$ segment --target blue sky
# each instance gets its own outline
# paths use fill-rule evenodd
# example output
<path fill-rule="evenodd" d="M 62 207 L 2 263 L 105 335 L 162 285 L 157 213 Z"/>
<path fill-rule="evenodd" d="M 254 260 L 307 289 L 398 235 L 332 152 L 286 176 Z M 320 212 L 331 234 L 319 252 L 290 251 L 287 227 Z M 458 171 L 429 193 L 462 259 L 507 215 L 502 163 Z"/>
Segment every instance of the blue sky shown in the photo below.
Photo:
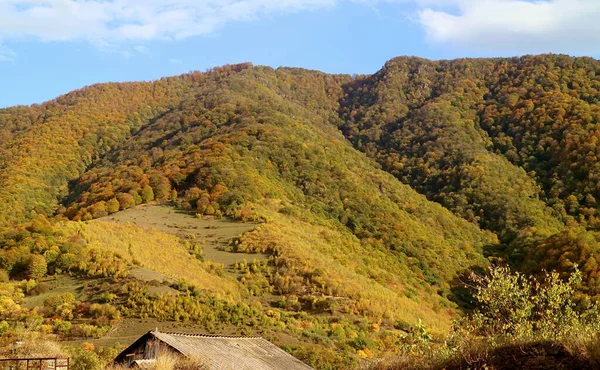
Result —
<path fill-rule="evenodd" d="M 463 57 L 507 56 L 548 52 L 600 56 L 600 0 L 241 0 L 0 0 L 0 107 L 22 104 L 40 103 L 89 84 L 113 81 L 149 80 L 225 64 L 249 61 L 270 66 L 295 66 L 335 73 L 374 73 L 387 60 L 398 55 L 414 55 L 432 59 L 445 59 Z"/>

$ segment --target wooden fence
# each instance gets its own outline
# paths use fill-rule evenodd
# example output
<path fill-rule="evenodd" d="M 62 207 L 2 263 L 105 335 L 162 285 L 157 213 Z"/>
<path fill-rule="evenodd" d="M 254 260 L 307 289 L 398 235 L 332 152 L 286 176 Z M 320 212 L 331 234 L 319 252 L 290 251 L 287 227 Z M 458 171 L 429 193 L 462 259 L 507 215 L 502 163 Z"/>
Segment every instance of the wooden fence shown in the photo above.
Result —
<path fill-rule="evenodd" d="M 70 370 L 70 358 L 63 359 L 61 358 L 15 358 L 13 359 L 0 359 L 0 370 Z"/>

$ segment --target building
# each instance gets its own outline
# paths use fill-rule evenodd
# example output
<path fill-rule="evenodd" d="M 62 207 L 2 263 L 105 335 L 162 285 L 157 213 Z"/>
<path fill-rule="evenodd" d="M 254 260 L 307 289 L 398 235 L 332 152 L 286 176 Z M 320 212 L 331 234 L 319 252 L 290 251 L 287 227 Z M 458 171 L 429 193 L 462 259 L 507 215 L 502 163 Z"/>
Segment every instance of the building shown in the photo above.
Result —
<path fill-rule="evenodd" d="M 189 334 L 155 331 L 149 332 L 140 338 L 115 358 L 115 363 L 134 368 L 146 369 L 151 367 L 158 354 L 165 352 L 198 360 L 209 370 L 228 370 L 232 369 L 241 370 L 311 370 L 312 368 L 261 337 L 207 335 L 201 334 Z"/>

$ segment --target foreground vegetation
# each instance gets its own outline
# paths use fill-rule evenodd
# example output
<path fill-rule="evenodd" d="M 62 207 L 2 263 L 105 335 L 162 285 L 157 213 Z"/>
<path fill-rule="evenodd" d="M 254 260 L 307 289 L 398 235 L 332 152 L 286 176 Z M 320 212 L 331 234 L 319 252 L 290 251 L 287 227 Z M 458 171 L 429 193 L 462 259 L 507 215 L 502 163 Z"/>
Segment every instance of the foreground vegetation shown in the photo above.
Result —
<path fill-rule="evenodd" d="M 541 280 L 512 271 L 506 267 L 493 267 L 483 275 L 472 274 L 468 281 L 477 308 L 471 313 L 455 321 L 451 333 L 443 338 L 432 336 L 425 325 L 420 324 L 399 338 L 399 351 L 382 361 L 377 361 L 365 366 L 374 370 L 415 369 L 478 369 L 545 368 L 549 369 L 594 368 L 600 365 L 600 311 L 598 306 L 589 302 L 576 293 L 576 288 L 581 282 L 582 273 L 576 269 L 566 280 L 562 280 L 557 273 L 546 273 Z M 60 345 L 47 335 L 21 327 L 6 327 L 2 337 L 4 345 L 4 355 L 73 357 L 73 369 L 100 369 L 109 364 L 108 369 L 120 369 L 109 363 L 122 347 L 118 345 L 108 348 L 96 348 L 90 343 L 74 346 Z M 163 353 L 155 365 L 155 369 L 197 369 L 202 364 L 193 359 L 179 359 Z M 328 366 L 314 351 L 305 358 L 312 361 L 315 367 L 324 368 Z M 16 347 L 10 342 L 17 338 L 25 344 Z"/>
<path fill-rule="evenodd" d="M 546 273 L 540 280 L 518 273 L 513 273 L 506 267 L 493 267 L 487 276 L 471 276 L 477 307 L 474 312 L 455 322 L 454 330 L 443 343 L 434 343 L 423 331 L 420 337 L 421 341 L 404 349 L 401 355 L 391 358 L 377 365 L 375 369 L 463 369 L 467 368 L 484 369 L 542 368 L 547 369 L 597 368 L 600 364 L 600 311 L 598 306 L 584 299 L 576 293 L 576 288 L 581 282 L 582 273 L 577 269 L 566 281 L 561 280 L 557 273 Z"/>

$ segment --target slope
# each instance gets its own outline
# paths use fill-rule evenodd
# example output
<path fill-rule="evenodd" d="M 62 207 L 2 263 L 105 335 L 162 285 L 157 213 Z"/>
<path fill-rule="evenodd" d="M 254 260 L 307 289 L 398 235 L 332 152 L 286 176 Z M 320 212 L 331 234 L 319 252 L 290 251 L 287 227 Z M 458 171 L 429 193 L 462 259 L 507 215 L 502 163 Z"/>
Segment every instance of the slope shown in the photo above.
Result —
<path fill-rule="evenodd" d="M 486 263 L 482 255 L 483 246 L 498 243 L 495 237 L 430 201 L 379 168 L 376 163 L 354 149 L 337 129 L 339 102 L 343 85 L 353 80 L 348 76 L 336 76 L 296 69 L 274 69 L 244 65 L 180 78 L 157 113 L 105 146 L 92 147 L 95 154 L 88 163 L 82 158 L 52 164 L 48 167 L 61 175 L 50 181 L 44 174 L 26 175 L 40 183 L 18 195 L 44 185 L 49 191 L 34 199 L 46 204 L 46 213 L 58 208 L 59 217 L 87 221 L 156 200 L 175 203 L 179 208 L 208 217 L 226 217 L 263 223 L 257 229 L 243 235 L 233 247 L 234 251 L 269 253 L 270 260 L 236 264 L 234 278 L 205 262 L 185 262 L 185 249 L 175 239 L 156 232 L 148 233 L 133 226 L 94 221 L 75 224 L 63 220 L 49 229 L 25 226 L 20 234 L 9 232 L 3 237 L 4 254 L 16 263 L 2 265 L 14 278 L 30 272 L 38 255 L 54 257 L 46 259 L 50 273 L 65 271 L 84 276 L 117 280 L 115 286 L 97 285 L 126 318 L 192 321 L 210 331 L 230 330 L 239 333 L 259 331 L 283 345 L 290 336 L 296 344 L 290 349 L 313 363 L 341 368 L 356 365 L 356 355 L 375 356 L 398 349 L 404 335 L 421 320 L 436 333 L 445 333 L 458 306 L 451 301 L 453 280 L 465 269 Z M 126 275 L 133 262 L 167 273 L 168 269 L 158 266 L 166 249 L 179 251 L 174 256 L 183 273 L 170 275 L 188 280 L 177 285 L 178 295 L 150 293 L 144 284 Z M 103 123 L 75 110 L 68 114 L 74 122 L 83 119 L 93 132 L 100 132 Z M 34 151 L 32 160 L 44 162 L 64 153 L 79 153 L 60 145 L 53 155 Z M 35 135 L 39 142 L 50 139 L 37 122 L 19 136 Z M 6 162 L 8 179 L 17 173 L 16 154 L 11 151 Z M 68 172 L 73 163 L 88 168 L 67 186 L 66 180 L 80 171 Z M 127 117 L 109 126 L 129 127 Z M 17 135 L 6 146 L 21 144 Z M 60 209 L 54 202 L 58 195 L 63 195 Z M 191 263 L 200 267 L 193 277 Z M 16 195 L 8 204 L 21 204 Z M 88 91 L 85 99 L 98 100 Z M 143 236 L 154 241 L 145 246 Z M 145 101 L 143 94 L 132 101 Z M 65 125 L 66 132 L 75 126 Z"/>
<path fill-rule="evenodd" d="M 474 227 L 436 206 L 376 168 L 374 164 L 353 150 L 328 121 L 335 118 L 335 111 L 328 106 L 314 107 L 296 97 L 291 99 L 284 97 L 285 89 L 275 85 L 287 80 L 299 90 L 312 88 L 317 92 L 323 92 L 323 99 L 313 92 L 313 99 L 335 106 L 335 99 L 325 98 L 340 91 L 327 92 L 327 83 L 332 77 L 318 73 L 257 68 L 231 76 L 218 87 L 195 97 L 194 101 L 185 103 L 177 110 L 165 115 L 130 139 L 81 177 L 75 188 L 80 197 L 65 211 L 69 217 L 86 219 L 103 205 L 126 194 L 142 198 L 144 190 L 151 191 L 156 199 L 173 199 L 173 189 L 177 192 L 179 206 L 209 215 L 217 213 L 240 218 L 266 219 L 256 208 L 265 201 L 280 202 L 284 213 L 298 216 L 315 223 L 327 223 L 330 227 L 351 233 L 365 244 L 403 258 L 416 258 L 433 277 L 448 282 L 460 268 L 453 265 L 452 260 L 475 261 L 482 245 L 493 241 Z M 321 83 L 315 88 L 308 84 Z"/>
<path fill-rule="evenodd" d="M 152 82 L 94 85 L 68 94 L 43 104 L 29 107 L 17 107 L 0 110 L 0 217 L 0 225 L 7 225 L 31 216 L 31 212 L 51 216 L 57 209 L 59 199 L 68 193 L 67 181 L 79 176 L 100 157 L 153 119 L 167 111 L 196 86 L 203 76 L 198 73 L 187 76 L 167 78 Z"/>
<path fill-rule="evenodd" d="M 599 61 L 589 58 L 574 58 L 561 55 L 542 55 L 505 59 L 467 59 L 435 62 L 416 58 L 397 58 L 388 62 L 380 72 L 346 85 L 340 111 L 342 129 L 345 135 L 357 147 L 379 162 L 385 170 L 462 217 L 498 234 L 504 246 L 495 252 L 523 269 L 537 272 L 546 267 L 555 267 L 564 272 L 571 271 L 575 263 L 585 268 L 588 283 L 596 294 L 597 265 L 588 256 L 598 256 L 596 234 L 584 232 L 597 230 L 597 149 L 596 142 L 599 113 L 596 103 L 600 95 Z M 589 241 L 570 245 L 566 240 L 576 239 Z"/>

